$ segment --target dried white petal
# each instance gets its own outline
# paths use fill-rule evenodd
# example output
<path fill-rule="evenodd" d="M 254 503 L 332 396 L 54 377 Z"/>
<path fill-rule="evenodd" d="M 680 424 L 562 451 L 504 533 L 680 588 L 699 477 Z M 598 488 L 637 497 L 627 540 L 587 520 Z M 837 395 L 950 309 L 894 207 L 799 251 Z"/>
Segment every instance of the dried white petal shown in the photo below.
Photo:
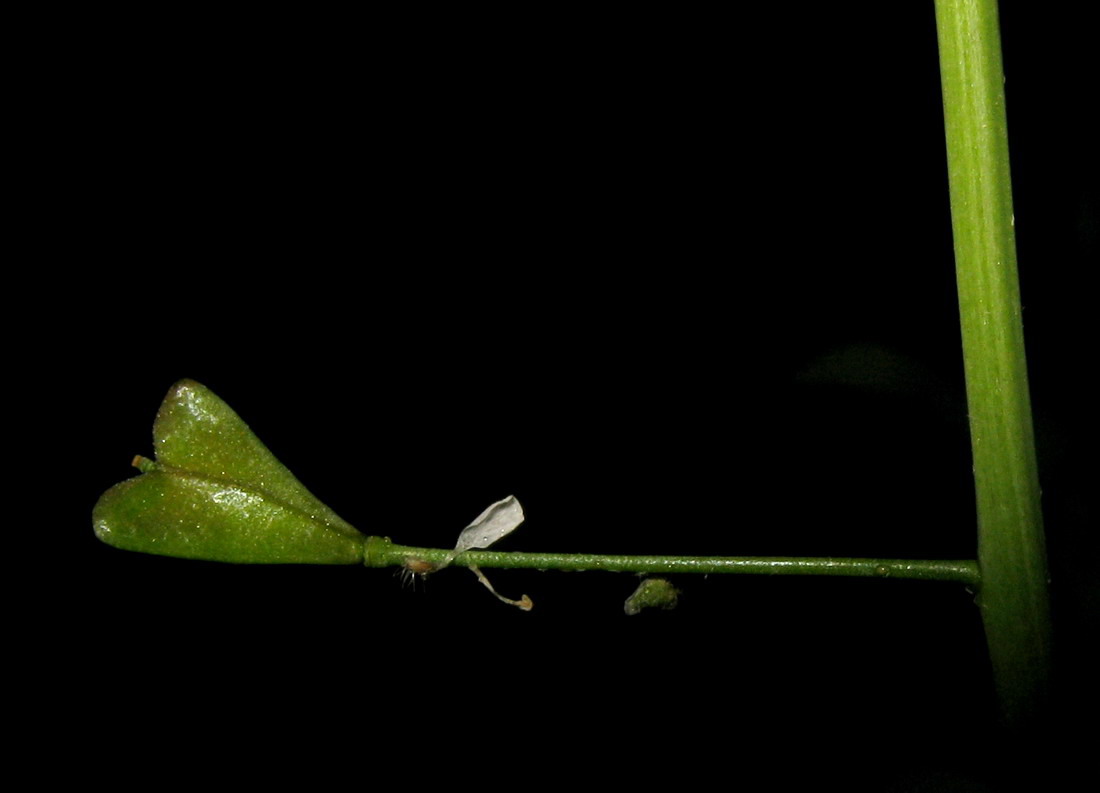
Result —
<path fill-rule="evenodd" d="M 467 527 L 461 533 L 454 549 L 457 554 L 475 548 L 485 549 L 514 530 L 524 521 L 523 509 L 514 496 L 509 496 L 490 506 Z"/>
<path fill-rule="evenodd" d="M 469 526 L 461 532 L 455 547 L 445 558 L 438 568 L 446 567 L 458 555 L 468 550 L 488 547 L 513 531 L 524 521 L 523 508 L 514 496 L 509 496 L 487 507 Z"/>
<path fill-rule="evenodd" d="M 465 551 L 477 548 L 486 548 L 513 531 L 525 520 L 522 507 L 514 496 L 509 496 L 487 507 L 469 526 L 462 531 L 454 548 L 435 569 L 441 569 L 449 565 L 454 558 Z M 520 600 L 513 600 L 500 595 L 477 566 L 470 563 L 469 567 L 483 585 L 496 597 L 501 601 L 527 611 L 532 609 L 533 603 L 527 595 L 523 595 Z"/>

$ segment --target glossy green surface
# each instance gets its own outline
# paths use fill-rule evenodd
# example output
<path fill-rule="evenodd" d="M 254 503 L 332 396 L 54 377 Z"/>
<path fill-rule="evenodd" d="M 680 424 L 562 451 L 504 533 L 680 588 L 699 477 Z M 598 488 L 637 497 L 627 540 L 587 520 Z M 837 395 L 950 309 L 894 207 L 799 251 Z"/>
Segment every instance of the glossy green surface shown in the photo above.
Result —
<path fill-rule="evenodd" d="M 154 422 L 155 465 L 139 464 L 144 473 L 107 490 L 93 509 L 93 524 L 98 538 L 115 547 L 155 554 L 226 562 L 339 564 L 362 562 L 365 537 L 310 493 L 261 442 L 231 408 L 208 389 L 195 381 L 183 380 L 171 388 Z"/>
<path fill-rule="evenodd" d="M 956 268 L 977 504 L 981 585 L 979 601 L 1002 709 L 1010 722 L 1020 726 L 1043 710 L 1051 664 L 1051 629 L 1045 544 L 1028 382 L 1015 242 L 1004 84 L 997 6 L 995 0 L 936 0 Z"/>

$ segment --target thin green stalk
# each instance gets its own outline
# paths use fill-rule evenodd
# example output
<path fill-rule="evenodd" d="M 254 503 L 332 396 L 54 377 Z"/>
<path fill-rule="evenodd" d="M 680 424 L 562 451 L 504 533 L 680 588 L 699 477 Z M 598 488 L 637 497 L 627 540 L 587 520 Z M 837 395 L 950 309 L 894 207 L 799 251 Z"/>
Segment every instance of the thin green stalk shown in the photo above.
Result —
<path fill-rule="evenodd" d="M 771 557 L 696 557 L 468 551 L 455 557 L 453 564 L 460 566 L 475 565 L 486 568 L 511 568 L 650 573 L 737 573 L 744 574 L 848 576 L 953 581 L 977 587 L 979 576 L 976 562 L 968 560 L 906 560 L 884 559 Z M 385 538 L 370 537 L 366 546 L 366 565 L 372 567 L 402 566 L 410 562 L 443 563 L 449 554 L 448 550 L 397 545 Z"/>
<path fill-rule="evenodd" d="M 1045 552 L 1019 297 L 999 27 L 996 0 L 936 0 L 953 230 L 978 513 L 979 555 L 982 583 L 979 601 L 1000 700 L 1008 721 L 1021 725 L 1037 713 L 1044 699 L 1050 660 L 1050 629 Z"/>

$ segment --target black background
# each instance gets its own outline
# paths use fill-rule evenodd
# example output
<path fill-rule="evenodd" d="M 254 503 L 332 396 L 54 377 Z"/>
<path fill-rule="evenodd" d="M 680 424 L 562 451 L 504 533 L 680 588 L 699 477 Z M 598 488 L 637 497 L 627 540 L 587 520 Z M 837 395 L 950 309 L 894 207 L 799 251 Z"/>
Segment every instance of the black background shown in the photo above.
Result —
<path fill-rule="evenodd" d="M 885 3 L 865 11 L 827 6 L 709 16 L 543 12 L 388 19 L 152 19 L 139 36 L 93 37 L 86 66 L 67 74 L 71 113 L 60 178 L 67 217 L 46 245 L 75 258 L 56 317 L 65 341 L 39 355 L 64 382 L 65 461 L 79 495 L 53 550 L 64 561 L 55 613 L 68 698 L 107 772 L 139 768 L 152 779 L 234 762 L 232 774 L 392 773 L 414 785 L 463 775 L 492 784 L 494 765 L 561 782 L 579 773 L 637 782 L 726 778 L 775 755 L 782 776 L 823 755 L 830 774 L 873 761 L 881 790 L 941 779 L 988 789 L 995 708 L 977 613 L 962 586 L 893 581 L 720 577 L 678 579 L 679 609 L 627 618 L 621 607 L 637 581 L 623 575 L 495 572 L 498 590 L 536 602 L 529 615 L 495 602 L 464 570 L 446 570 L 411 590 L 387 571 L 315 567 L 242 567 L 126 554 L 95 542 L 87 515 L 100 492 L 130 475 L 130 456 L 150 453 L 154 410 L 175 379 L 194 377 L 224 398 L 312 491 L 357 527 L 407 544 L 446 547 L 487 504 L 514 492 L 529 519 L 501 548 L 581 552 L 968 558 L 976 554 L 932 3 Z M 1006 3 L 1003 16 L 1018 242 L 1062 659 L 1058 677 L 1064 703 L 1090 693 L 1082 646 L 1097 588 L 1073 561 L 1091 550 L 1082 464 L 1093 390 L 1082 381 L 1089 321 L 1081 282 L 1096 251 L 1096 183 L 1087 122 L 1084 25 L 1022 17 L 1021 3 Z M 826 367 L 838 351 L 861 356 L 863 366 Z"/>

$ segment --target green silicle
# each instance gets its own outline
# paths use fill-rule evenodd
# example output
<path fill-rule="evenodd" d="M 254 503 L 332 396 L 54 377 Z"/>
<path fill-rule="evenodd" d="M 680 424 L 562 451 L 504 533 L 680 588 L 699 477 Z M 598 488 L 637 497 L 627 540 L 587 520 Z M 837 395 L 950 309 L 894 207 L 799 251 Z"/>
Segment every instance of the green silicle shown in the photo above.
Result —
<path fill-rule="evenodd" d="M 199 383 L 185 379 L 172 386 L 154 421 L 155 462 L 138 457 L 134 463 L 144 472 L 111 488 L 100 498 L 93 511 L 93 525 L 99 540 L 118 548 L 154 554 L 224 562 L 267 563 L 347 564 L 363 562 L 366 537 L 316 498 L 275 457 L 226 403 Z"/>

